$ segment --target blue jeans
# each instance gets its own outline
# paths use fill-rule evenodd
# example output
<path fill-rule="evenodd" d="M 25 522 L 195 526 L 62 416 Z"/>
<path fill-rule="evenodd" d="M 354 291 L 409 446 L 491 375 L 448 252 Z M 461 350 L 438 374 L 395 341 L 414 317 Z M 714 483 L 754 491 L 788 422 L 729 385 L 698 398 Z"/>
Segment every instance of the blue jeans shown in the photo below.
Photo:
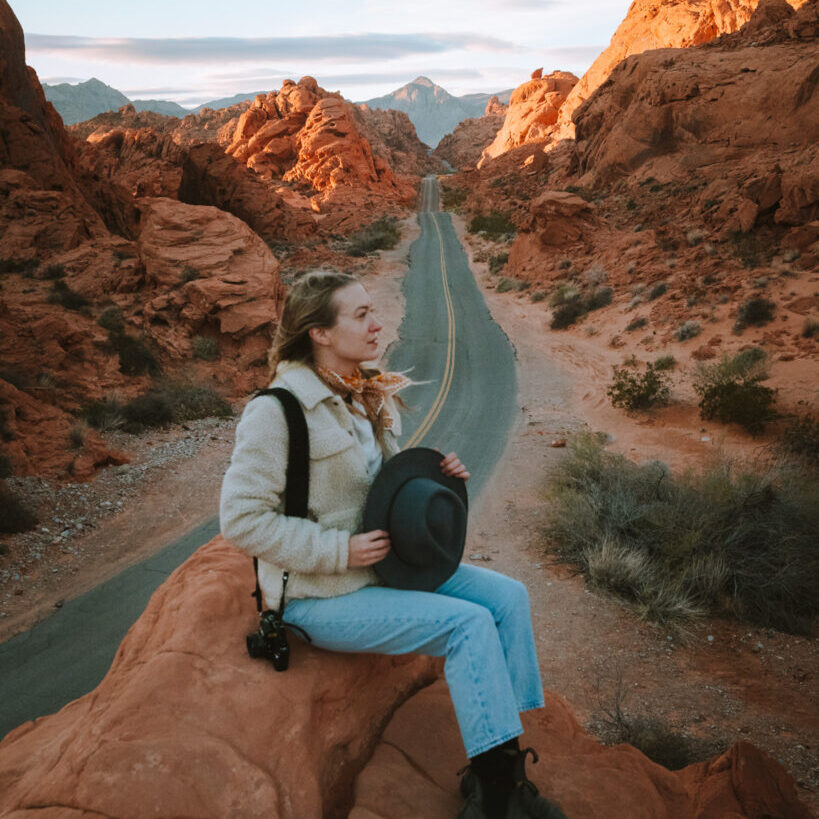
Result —
<path fill-rule="evenodd" d="M 408 591 L 378 586 L 366 587 L 352 593 L 330 598 L 296 598 L 286 605 L 285 619 L 306 630 L 317 647 L 338 651 L 392 654 L 416 653 L 445 657 L 445 674 L 467 756 L 472 757 L 523 733 L 519 713 L 545 705 L 535 648 L 527 589 L 521 582 L 485 568 L 462 564 L 453 576 L 433 592 Z"/>

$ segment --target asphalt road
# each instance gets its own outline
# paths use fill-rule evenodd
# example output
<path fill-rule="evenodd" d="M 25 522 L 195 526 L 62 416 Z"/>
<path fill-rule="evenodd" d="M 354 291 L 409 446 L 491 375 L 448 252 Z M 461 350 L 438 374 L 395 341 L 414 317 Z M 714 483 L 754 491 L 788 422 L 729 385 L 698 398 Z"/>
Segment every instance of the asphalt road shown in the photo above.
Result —
<path fill-rule="evenodd" d="M 390 370 L 409 370 L 413 380 L 429 382 L 403 390 L 402 397 L 414 409 L 402 416 L 402 446 L 438 446 L 443 452 L 456 451 L 473 476 L 468 483 L 469 498 L 474 501 L 501 455 L 515 414 L 516 378 L 513 348 L 500 328 L 493 322 L 472 274 L 448 214 L 438 211 L 438 185 L 434 176 L 424 180 L 420 222 L 422 232 L 411 248 L 411 264 L 402 284 L 407 306 L 397 342 L 386 352 Z M 143 611 L 153 592 L 186 558 L 220 531 L 216 516 L 154 556 L 126 570 L 91 591 L 67 603 L 46 620 L 0 646 L 0 737 L 21 723 L 56 710 L 93 689 L 102 680 L 126 632 Z"/>

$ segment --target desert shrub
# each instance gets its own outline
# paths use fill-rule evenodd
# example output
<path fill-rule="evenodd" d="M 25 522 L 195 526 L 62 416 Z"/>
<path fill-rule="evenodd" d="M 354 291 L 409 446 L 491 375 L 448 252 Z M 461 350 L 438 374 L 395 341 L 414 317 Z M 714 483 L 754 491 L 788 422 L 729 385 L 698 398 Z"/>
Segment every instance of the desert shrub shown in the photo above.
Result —
<path fill-rule="evenodd" d="M 595 288 L 585 301 L 587 311 L 599 309 L 612 303 L 613 296 L 613 288 L 606 286 L 601 286 Z"/>
<path fill-rule="evenodd" d="M 819 334 L 819 321 L 811 318 L 806 318 L 803 324 L 801 335 L 805 338 L 812 338 L 818 334 Z"/>
<path fill-rule="evenodd" d="M 635 330 L 643 328 L 647 326 L 648 321 L 646 317 L 642 316 L 643 317 L 637 317 L 630 322 L 626 327 L 626 331 L 631 332 Z"/>
<path fill-rule="evenodd" d="M 555 330 L 568 328 L 570 325 L 574 324 L 576 320 L 586 314 L 587 311 L 582 300 L 579 297 L 560 304 L 553 312 L 550 328 Z"/>
<path fill-rule="evenodd" d="M 466 189 L 450 187 L 443 185 L 441 187 L 441 205 L 443 210 L 453 210 L 459 207 L 465 203 L 468 193 Z"/>
<path fill-rule="evenodd" d="M 28 531 L 35 527 L 38 521 L 36 514 L 23 504 L 19 498 L 4 485 L 0 483 L 0 533 L 11 534 Z"/>
<path fill-rule="evenodd" d="M 785 452 L 802 460 L 814 468 L 819 467 L 819 420 L 814 416 L 807 414 L 793 417 L 782 433 L 781 445 Z"/>
<path fill-rule="evenodd" d="M 596 286 L 600 285 L 607 280 L 607 273 L 600 263 L 596 262 L 591 265 L 582 273 L 581 277 L 584 283 L 591 286 Z"/>
<path fill-rule="evenodd" d="M 361 257 L 379 250 L 395 249 L 402 235 L 397 220 L 392 217 L 384 217 L 373 222 L 351 237 L 348 254 L 355 257 Z"/>
<path fill-rule="evenodd" d="M 734 253 L 746 268 L 751 269 L 759 266 L 763 261 L 767 261 L 772 255 L 775 244 L 755 233 L 744 233 L 740 231 L 734 231 L 729 234 L 729 238 Z"/>
<path fill-rule="evenodd" d="M 774 315 L 775 303 L 772 301 L 763 297 L 753 297 L 740 305 L 734 327 L 734 331 L 738 332 L 749 326 L 761 326 L 771 321 Z"/>
<path fill-rule="evenodd" d="M 109 396 L 102 400 L 92 402 L 83 408 L 81 415 L 89 425 L 101 431 L 109 431 L 121 428 L 125 422 L 122 404 L 115 398 Z"/>
<path fill-rule="evenodd" d="M 699 366 L 694 383 L 694 390 L 700 398 L 699 406 L 701 417 L 706 420 L 717 420 L 724 423 L 738 423 L 754 435 L 763 432 L 767 422 L 777 417 L 774 407 L 777 391 L 760 384 L 768 377 L 765 352 L 759 348 L 751 348 L 731 357 L 724 357 L 717 363 Z"/>
<path fill-rule="evenodd" d="M 77 423 L 69 430 L 69 444 L 72 449 L 81 449 L 84 445 L 87 432 L 87 426 L 83 423 Z"/>
<path fill-rule="evenodd" d="M 5 258 L 0 260 L 0 274 L 13 273 L 30 274 L 39 266 L 39 262 L 35 259 L 21 259 Z"/>
<path fill-rule="evenodd" d="M 661 296 L 667 292 L 668 288 L 667 284 L 664 282 L 659 282 L 653 286 L 648 295 L 649 300 L 653 300 Z"/>
<path fill-rule="evenodd" d="M 729 463 L 718 463 L 700 473 L 689 472 L 674 478 L 660 462 L 637 465 L 622 456 L 606 452 L 599 437 L 587 434 L 574 437 L 550 484 L 553 507 L 547 532 L 553 549 L 560 558 L 579 567 L 591 585 L 597 585 L 625 601 L 642 616 L 658 622 L 682 624 L 703 614 L 730 615 L 754 624 L 809 635 L 819 608 L 819 554 L 814 533 L 819 529 L 819 505 L 816 500 L 819 483 L 802 472 L 771 467 L 741 469 Z"/>
<path fill-rule="evenodd" d="M 74 291 L 61 279 L 58 279 L 53 282 L 51 290 L 48 296 L 49 303 L 58 304 L 67 309 L 74 311 L 79 311 L 88 306 L 89 302 L 85 297 Z"/>
<path fill-rule="evenodd" d="M 192 351 L 195 358 L 210 361 L 216 360 L 220 354 L 219 342 L 215 338 L 196 335 L 192 337 L 191 342 Z"/>
<path fill-rule="evenodd" d="M 502 277 L 498 283 L 496 289 L 497 292 L 519 291 L 525 289 L 529 286 L 529 282 L 525 282 L 509 277 Z"/>
<path fill-rule="evenodd" d="M 700 334 L 702 330 L 702 327 L 700 323 L 694 320 L 689 320 L 682 323 L 674 332 L 674 337 L 679 341 L 684 341 L 692 338 Z"/>
<path fill-rule="evenodd" d="M 544 301 L 547 297 L 547 293 L 542 290 L 537 290 L 532 292 L 530 299 L 534 303 Z"/>
<path fill-rule="evenodd" d="M 551 329 L 565 329 L 574 323 L 581 317 L 587 313 L 605 306 L 611 303 L 613 294 L 612 288 L 605 286 L 597 287 L 590 292 L 586 291 L 581 291 L 572 285 L 565 283 L 559 286 L 552 294 L 550 298 L 550 304 L 554 309 L 550 325 Z"/>
<path fill-rule="evenodd" d="M 658 371 L 666 371 L 674 368 L 677 362 L 675 357 L 672 355 L 666 355 L 657 358 L 654 362 L 654 369 Z"/>
<path fill-rule="evenodd" d="M 115 307 L 109 307 L 102 312 L 98 319 L 98 325 L 113 333 L 120 333 L 124 332 L 124 321 L 121 311 Z"/>
<path fill-rule="evenodd" d="M 654 364 L 648 363 L 644 373 L 635 372 L 625 367 L 613 366 L 613 380 L 607 389 L 607 393 L 613 406 L 624 408 L 628 410 L 644 410 L 653 406 L 668 403 L 670 389 L 665 376 L 658 371 Z"/>
<path fill-rule="evenodd" d="M 468 229 L 469 233 L 479 233 L 489 239 L 496 241 L 513 234 L 516 232 L 516 226 L 505 215 L 497 211 L 493 211 L 488 214 L 480 214 L 473 217 L 469 224 Z"/>
<path fill-rule="evenodd" d="M 109 342 L 119 358 L 121 373 L 128 375 L 138 375 L 146 373 L 154 375 L 160 373 L 160 367 L 154 355 L 144 342 L 124 332 L 109 331 Z"/>
<path fill-rule="evenodd" d="M 489 272 L 494 275 L 500 272 L 506 264 L 509 257 L 509 252 L 492 255 L 489 259 Z"/>
<path fill-rule="evenodd" d="M 572 264 L 571 259 L 565 258 L 560 261 L 558 265 L 558 269 L 562 270 L 566 270 L 571 268 Z"/>
<path fill-rule="evenodd" d="M 179 423 L 205 417 L 229 417 L 233 412 L 228 402 L 211 388 L 199 385 L 171 381 L 167 381 L 157 385 L 146 393 L 131 400 L 121 408 L 125 431 L 135 433 L 147 428 L 165 426 L 171 423 Z"/>

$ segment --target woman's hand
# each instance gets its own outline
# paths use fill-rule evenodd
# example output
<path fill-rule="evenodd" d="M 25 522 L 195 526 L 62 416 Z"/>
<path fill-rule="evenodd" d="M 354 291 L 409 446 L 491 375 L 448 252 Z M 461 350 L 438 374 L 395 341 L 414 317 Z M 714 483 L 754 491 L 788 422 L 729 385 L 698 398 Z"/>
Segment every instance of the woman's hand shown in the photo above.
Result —
<path fill-rule="evenodd" d="M 460 478 L 465 481 L 470 477 L 470 473 L 466 469 L 457 457 L 456 452 L 451 452 L 445 456 L 441 462 L 441 470 L 444 475 Z M 436 451 L 441 451 L 435 446 Z"/>
<path fill-rule="evenodd" d="M 382 530 L 372 530 L 372 531 L 351 536 L 349 540 L 348 568 L 354 568 L 371 566 L 384 558 L 390 549 L 389 532 Z"/>

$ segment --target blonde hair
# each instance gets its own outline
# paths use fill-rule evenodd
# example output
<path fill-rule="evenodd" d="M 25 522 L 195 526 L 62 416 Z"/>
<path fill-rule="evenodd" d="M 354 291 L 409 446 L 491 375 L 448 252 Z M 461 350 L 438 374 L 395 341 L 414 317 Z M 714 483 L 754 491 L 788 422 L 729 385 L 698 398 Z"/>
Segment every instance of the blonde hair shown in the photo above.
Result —
<path fill-rule="evenodd" d="M 312 341 L 309 334 L 310 329 L 318 327 L 332 327 L 336 322 L 338 315 L 338 306 L 333 297 L 337 290 L 359 282 L 358 278 L 350 274 L 334 271 L 317 270 L 306 273 L 294 283 L 287 295 L 282 314 L 268 357 L 271 381 L 275 377 L 279 362 L 292 361 L 303 363 L 315 369 L 315 361 Z M 383 442 L 385 412 L 383 408 L 376 418 L 370 418 L 376 438 Z M 362 376 L 368 377 L 379 373 L 377 369 L 361 368 Z M 399 396 L 393 395 L 393 401 L 401 407 L 407 408 Z"/>

